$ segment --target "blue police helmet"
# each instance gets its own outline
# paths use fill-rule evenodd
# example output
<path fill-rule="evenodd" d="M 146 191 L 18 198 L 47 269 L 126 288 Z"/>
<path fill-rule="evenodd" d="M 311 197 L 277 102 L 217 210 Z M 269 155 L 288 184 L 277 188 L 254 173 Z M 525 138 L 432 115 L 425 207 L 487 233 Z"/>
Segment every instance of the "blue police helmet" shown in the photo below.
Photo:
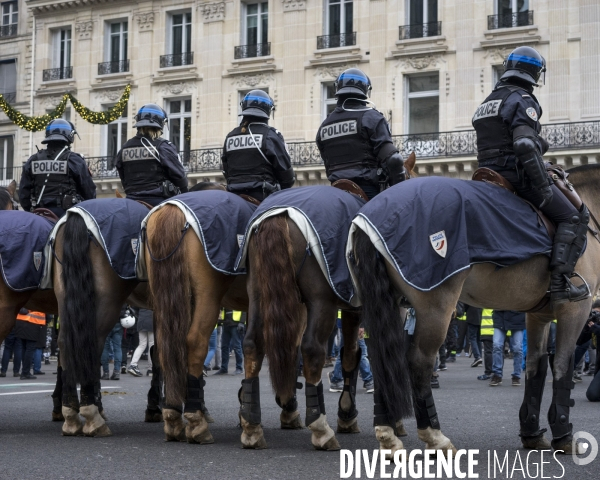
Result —
<path fill-rule="evenodd" d="M 367 98 L 370 96 L 371 88 L 371 83 L 369 77 L 359 69 L 355 68 L 350 68 L 341 73 L 336 80 L 334 84 L 336 91 L 336 96 L 346 94 L 350 94 L 357 95 L 362 98 Z"/>
<path fill-rule="evenodd" d="M 505 72 L 500 79 L 503 80 L 513 77 L 515 77 L 535 85 L 539 82 L 541 74 L 546 72 L 546 64 L 545 60 L 534 48 L 526 46 L 521 46 L 513 50 L 508 56 L 504 62 Z"/>
<path fill-rule="evenodd" d="M 133 128 L 138 128 L 146 126 L 158 128 L 163 130 L 164 126 L 168 121 L 167 114 L 163 108 L 156 104 L 150 104 L 142 105 L 135 117 L 136 122 Z"/>
<path fill-rule="evenodd" d="M 66 142 L 70 144 L 73 143 L 76 132 L 74 125 L 70 122 L 63 119 L 55 119 L 48 124 L 45 130 L 45 139 L 40 143 L 46 144 L 52 141 L 57 141 Z"/>
<path fill-rule="evenodd" d="M 271 113 L 275 108 L 273 99 L 264 91 L 256 89 L 247 93 L 240 104 L 242 109 L 242 116 L 252 116 L 269 119 L 271 114 Z"/>

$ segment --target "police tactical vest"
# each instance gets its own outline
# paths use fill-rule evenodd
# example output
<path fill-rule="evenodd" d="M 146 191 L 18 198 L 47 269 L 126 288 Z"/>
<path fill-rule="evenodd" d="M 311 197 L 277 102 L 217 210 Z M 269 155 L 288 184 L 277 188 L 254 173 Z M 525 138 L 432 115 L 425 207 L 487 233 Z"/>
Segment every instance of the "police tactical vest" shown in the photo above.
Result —
<path fill-rule="evenodd" d="M 359 111 L 333 111 L 319 127 L 319 136 L 323 146 L 322 154 L 328 176 L 333 172 L 344 169 L 353 168 L 376 168 L 378 164 L 368 139 L 362 135 L 362 118 L 370 109 Z"/>
<path fill-rule="evenodd" d="M 71 152 L 67 148 L 57 159 L 56 156 L 61 150 L 50 152 L 45 148 L 37 153 L 31 162 L 31 170 L 33 177 L 33 184 L 31 204 L 38 207 L 47 206 L 60 206 L 63 196 L 76 195 L 76 184 L 72 178 L 68 164 L 69 156 Z M 40 200 L 40 194 L 44 192 Z"/>
<path fill-rule="evenodd" d="M 242 126 L 237 127 L 227 135 L 224 148 L 224 156 L 227 163 L 227 180 L 228 184 L 255 182 L 261 182 L 266 181 L 272 184 L 278 183 L 274 174 L 274 169 L 270 162 L 265 158 L 267 154 L 266 142 L 270 127 L 265 124 L 252 123 L 249 127 L 244 127 L 242 133 Z M 253 130 L 251 136 L 249 130 Z"/>
<path fill-rule="evenodd" d="M 506 99 L 513 93 L 520 90 L 524 92 L 527 91 L 517 86 L 507 85 L 496 89 L 491 93 L 477 109 L 472 120 L 473 127 L 475 128 L 477 137 L 478 160 L 481 166 L 485 166 L 504 161 L 503 157 L 507 155 L 514 155 L 512 133 L 509 128 L 503 120 L 500 114 L 503 105 Z"/>
<path fill-rule="evenodd" d="M 121 159 L 123 163 L 123 184 L 126 194 L 134 194 L 138 192 L 151 190 L 161 185 L 167 178 L 161 162 L 154 157 L 146 146 L 142 142 L 140 137 L 136 136 L 126 142 L 121 151 Z M 159 146 L 167 140 L 161 138 L 154 140 L 147 140 L 158 150 Z"/>

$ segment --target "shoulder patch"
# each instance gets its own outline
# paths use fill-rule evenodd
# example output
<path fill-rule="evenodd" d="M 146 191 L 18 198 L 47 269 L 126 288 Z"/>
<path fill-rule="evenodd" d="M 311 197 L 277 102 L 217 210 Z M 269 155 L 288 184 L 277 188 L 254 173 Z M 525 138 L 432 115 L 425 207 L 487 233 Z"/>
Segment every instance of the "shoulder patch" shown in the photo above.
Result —
<path fill-rule="evenodd" d="M 523 98 L 531 98 L 531 96 L 527 94 L 523 94 L 522 97 Z"/>
<path fill-rule="evenodd" d="M 526 109 L 526 111 L 527 115 L 535 121 L 539 120 L 538 119 L 538 116 L 536 110 L 532 107 L 530 107 Z"/>

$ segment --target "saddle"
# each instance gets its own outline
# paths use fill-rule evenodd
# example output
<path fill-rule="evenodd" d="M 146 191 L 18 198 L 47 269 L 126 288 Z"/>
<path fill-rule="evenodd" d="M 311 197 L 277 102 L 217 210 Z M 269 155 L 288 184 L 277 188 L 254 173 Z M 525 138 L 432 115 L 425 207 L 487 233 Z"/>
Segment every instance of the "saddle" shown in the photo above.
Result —
<path fill-rule="evenodd" d="M 45 218 L 53 223 L 57 223 L 59 219 L 57 215 L 55 213 L 48 209 L 44 208 L 35 208 L 32 213 L 34 214 Z"/>
<path fill-rule="evenodd" d="M 369 199 L 362 189 L 355 183 L 350 180 L 346 179 L 341 179 L 334 182 L 331 186 L 339 189 L 359 197 L 366 202 L 370 201 Z"/>

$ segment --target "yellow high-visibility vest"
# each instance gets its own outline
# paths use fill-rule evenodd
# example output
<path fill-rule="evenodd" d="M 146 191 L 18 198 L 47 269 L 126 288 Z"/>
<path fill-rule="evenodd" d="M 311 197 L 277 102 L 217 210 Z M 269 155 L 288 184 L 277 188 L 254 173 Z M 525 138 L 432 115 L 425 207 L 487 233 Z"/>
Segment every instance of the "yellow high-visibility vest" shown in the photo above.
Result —
<path fill-rule="evenodd" d="M 232 311 L 232 317 L 233 321 L 238 322 L 241 320 L 242 312 L 240 311 Z"/>
<path fill-rule="evenodd" d="M 483 309 L 482 314 L 482 318 L 480 334 L 482 336 L 486 335 L 487 336 L 493 336 L 494 332 L 493 323 L 493 317 L 492 319 L 493 309 Z"/>

